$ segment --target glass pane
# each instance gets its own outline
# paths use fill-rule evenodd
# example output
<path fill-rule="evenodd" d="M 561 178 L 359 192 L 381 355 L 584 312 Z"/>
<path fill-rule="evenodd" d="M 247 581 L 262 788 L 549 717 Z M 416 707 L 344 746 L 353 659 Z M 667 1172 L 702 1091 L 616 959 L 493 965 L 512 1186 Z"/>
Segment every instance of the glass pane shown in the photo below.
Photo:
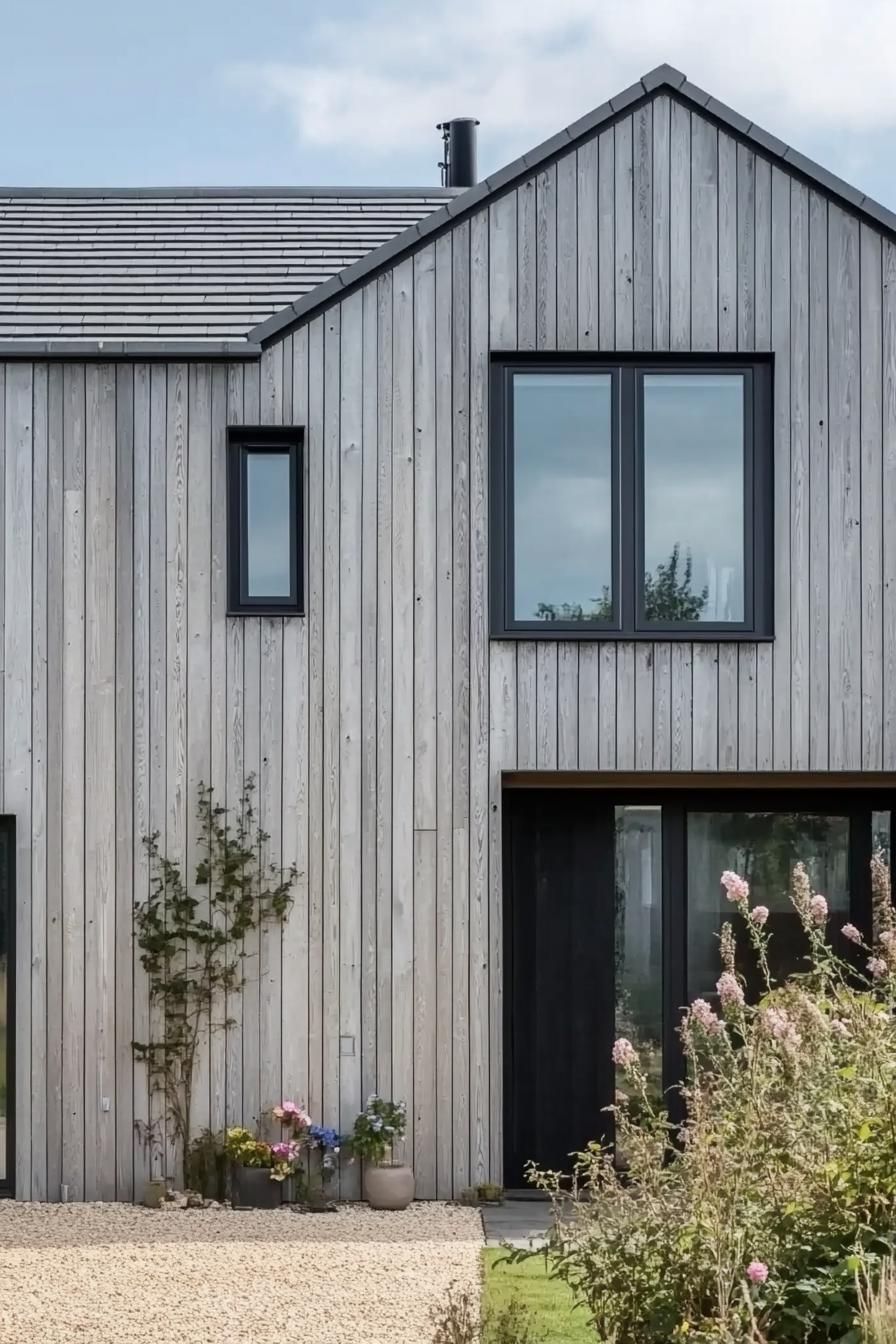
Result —
<path fill-rule="evenodd" d="M 744 576 L 744 464 L 743 377 L 739 374 L 645 374 L 644 379 L 644 615 L 649 622 L 739 622 L 745 619 Z"/>
<path fill-rule="evenodd" d="M 890 874 L 891 818 L 890 811 L 872 812 L 872 908 L 873 928 L 875 939 L 884 930 L 892 927 L 893 916 Z"/>
<path fill-rule="evenodd" d="M 769 961 L 774 978 L 805 968 L 806 938 L 788 896 L 792 869 L 799 860 L 805 864 L 813 889 L 826 895 L 832 917 L 829 927 L 834 932 L 849 917 L 850 901 L 848 872 L 849 821 L 847 817 L 797 813 L 713 813 L 689 813 L 687 823 L 688 939 L 688 998 L 713 996 L 720 971 L 718 932 L 727 919 L 734 925 L 749 990 L 755 995 L 760 988 L 751 950 L 738 928 L 739 921 L 720 884 L 720 874 L 728 868 L 746 877 L 751 887 L 750 904 L 767 906 L 770 916 L 766 927 L 771 934 Z"/>
<path fill-rule="evenodd" d="M 615 922 L 615 981 L 616 987 L 615 1036 L 628 1038 L 638 1050 L 647 1068 L 656 1097 L 662 1094 L 662 877 L 661 811 L 659 807 L 631 806 L 615 808 L 616 917 Z M 620 1070 L 617 1075 L 617 1087 L 624 1087 L 624 1076 Z"/>
<path fill-rule="evenodd" d="M 291 526 L 290 455 L 285 452 L 253 452 L 246 455 L 247 533 L 247 595 L 251 598 L 272 598 L 289 597 L 291 593 Z"/>
<path fill-rule="evenodd" d="M 612 380 L 609 374 L 561 373 L 515 374 L 513 397 L 514 447 L 514 618 L 518 620 L 610 620 L 612 616 Z"/>
<path fill-rule="evenodd" d="M 9 837 L 4 829 L 0 833 L 0 1183 L 4 1183 L 10 1174 L 6 1171 L 8 1103 L 9 1091 L 7 1033 L 9 921 L 12 905 L 7 880 L 10 872 Z"/>

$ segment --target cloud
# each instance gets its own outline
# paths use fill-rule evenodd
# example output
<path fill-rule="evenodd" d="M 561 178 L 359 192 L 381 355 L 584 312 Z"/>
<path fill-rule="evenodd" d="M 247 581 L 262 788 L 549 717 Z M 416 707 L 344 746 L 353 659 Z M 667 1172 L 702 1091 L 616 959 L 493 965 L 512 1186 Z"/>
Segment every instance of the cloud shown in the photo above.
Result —
<path fill-rule="evenodd" d="M 690 79 L 780 134 L 796 139 L 835 129 L 864 133 L 896 126 L 896 84 L 891 56 L 896 44 L 896 9 L 891 0 L 867 0 L 848 6 L 841 0 L 546 0 L 454 0 L 454 5 L 411 8 L 397 0 L 369 0 L 362 14 L 312 25 L 306 34 L 307 58 L 299 64 L 268 62 L 235 65 L 228 73 L 247 89 L 262 89 L 265 102 L 290 116 L 300 143 L 319 148 L 354 146 L 386 155 L 416 146 L 434 122 L 458 115 L 478 115 L 496 163 L 518 154 L 628 85 L 659 62 L 668 61 L 685 71 Z"/>

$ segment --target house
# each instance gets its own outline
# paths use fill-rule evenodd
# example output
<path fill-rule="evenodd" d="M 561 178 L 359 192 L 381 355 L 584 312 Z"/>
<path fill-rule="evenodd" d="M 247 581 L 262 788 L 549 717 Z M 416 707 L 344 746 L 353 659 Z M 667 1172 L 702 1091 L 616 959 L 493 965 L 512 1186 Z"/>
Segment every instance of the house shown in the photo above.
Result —
<path fill-rule="evenodd" d="M 656 1082 L 676 1077 L 676 1016 L 688 996 L 713 993 L 724 868 L 743 870 L 769 913 L 782 963 L 796 953 L 784 894 L 792 861 L 804 858 L 835 919 L 869 920 L 871 853 L 889 850 L 896 749 L 896 216 L 664 66 L 503 170 L 462 192 L 3 192 L 0 201 L 3 582 L 2 847 L 6 978 L 6 1186 L 22 1199 L 130 1199 L 150 1167 L 133 1125 L 150 1113 L 145 1079 L 130 1050 L 148 1018 L 145 980 L 132 944 L 131 908 L 149 882 L 141 836 L 158 829 L 169 851 L 189 854 L 198 781 L 232 801 L 251 770 L 275 853 L 300 868 L 295 906 L 280 938 L 263 940 L 232 1028 L 214 1035 L 200 1062 L 196 1123 L 249 1122 L 283 1093 L 303 1098 L 326 1123 L 345 1125 L 371 1090 L 407 1099 L 419 1193 L 443 1198 L 484 1176 L 520 1185 L 527 1158 L 553 1163 L 602 1129 L 613 1088 L 611 1041 L 623 1034 L 651 1051 Z"/>

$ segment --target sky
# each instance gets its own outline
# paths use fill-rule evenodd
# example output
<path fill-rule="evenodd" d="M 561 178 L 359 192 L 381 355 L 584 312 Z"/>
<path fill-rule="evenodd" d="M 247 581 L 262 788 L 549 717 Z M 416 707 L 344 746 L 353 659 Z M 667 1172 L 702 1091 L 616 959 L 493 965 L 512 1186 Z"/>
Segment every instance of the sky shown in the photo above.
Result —
<path fill-rule="evenodd" d="M 680 68 L 694 82 L 891 207 L 896 207 L 896 77 L 896 4 L 885 0 L 604 0 L 453 0 L 451 5 L 399 0 L 129 0 L 0 0 L 0 183 L 8 185 L 217 185 L 286 184 L 427 185 L 437 183 L 441 145 L 434 123 L 455 116 L 480 117 L 480 175 L 486 175 L 604 101 L 664 60 Z"/>

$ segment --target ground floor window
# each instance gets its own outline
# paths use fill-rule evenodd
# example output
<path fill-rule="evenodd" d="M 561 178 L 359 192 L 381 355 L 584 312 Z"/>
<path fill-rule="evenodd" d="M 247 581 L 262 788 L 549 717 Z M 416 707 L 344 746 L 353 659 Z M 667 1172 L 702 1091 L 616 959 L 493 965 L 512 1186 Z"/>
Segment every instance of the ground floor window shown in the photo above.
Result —
<path fill-rule="evenodd" d="M 871 936 L 875 893 L 871 869 L 889 872 L 891 841 L 889 794 L 868 790 L 662 791 L 611 794 L 610 790 L 508 789 L 504 798 L 505 1179 L 510 1186 L 521 1186 L 529 1159 L 559 1169 L 590 1139 L 610 1136 L 606 1109 L 620 1080 L 614 1073 L 609 1052 L 616 1036 L 631 1038 L 646 1061 L 656 1093 L 672 1089 L 682 1073 L 677 1029 L 684 1006 L 698 996 L 714 1001 L 719 969 L 718 934 L 733 912 L 719 881 L 723 869 L 735 870 L 750 882 L 752 903 L 768 907 L 773 973 L 778 977 L 799 969 L 805 942 L 787 894 L 794 864 L 804 862 L 814 889 L 825 893 L 831 914 L 830 935 L 842 956 L 854 951 L 838 930 L 849 920 Z M 759 982 L 746 940 L 742 940 L 741 967 L 748 989 Z"/>

